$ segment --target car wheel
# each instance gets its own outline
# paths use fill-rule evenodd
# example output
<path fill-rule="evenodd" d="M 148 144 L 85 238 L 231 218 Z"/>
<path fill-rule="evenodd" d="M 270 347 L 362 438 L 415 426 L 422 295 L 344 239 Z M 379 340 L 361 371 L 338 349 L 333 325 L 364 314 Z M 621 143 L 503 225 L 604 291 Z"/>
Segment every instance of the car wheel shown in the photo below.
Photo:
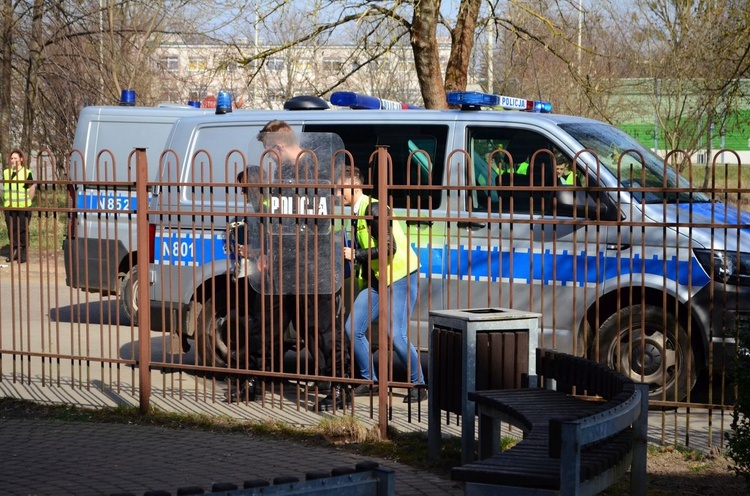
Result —
<path fill-rule="evenodd" d="M 133 266 L 124 276 L 120 282 L 119 299 L 120 307 L 122 312 L 129 320 L 131 324 L 138 325 L 138 266 Z"/>
<path fill-rule="evenodd" d="M 668 312 L 664 321 L 664 309 L 654 306 L 647 305 L 628 307 L 609 317 L 600 328 L 598 354 L 600 362 L 634 380 L 649 384 L 649 400 L 683 401 L 697 380 L 696 362 L 687 333 Z"/>

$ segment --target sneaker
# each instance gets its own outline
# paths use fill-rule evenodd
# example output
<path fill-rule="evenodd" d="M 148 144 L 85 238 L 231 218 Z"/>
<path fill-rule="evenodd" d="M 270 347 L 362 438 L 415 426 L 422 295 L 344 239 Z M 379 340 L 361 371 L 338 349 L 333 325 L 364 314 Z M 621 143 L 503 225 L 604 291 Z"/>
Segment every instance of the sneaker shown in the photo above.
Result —
<path fill-rule="evenodd" d="M 408 392 L 406 396 L 403 401 L 403 403 L 418 403 L 426 399 L 428 395 L 427 389 L 420 387 L 412 387 Z"/>
<path fill-rule="evenodd" d="M 354 387 L 353 394 L 355 396 L 368 396 L 372 394 L 374 395 L 378 393 L 379 388 L 377 384 L 372 385 L 368 384 L 361 384 L 355 388 Z"/>

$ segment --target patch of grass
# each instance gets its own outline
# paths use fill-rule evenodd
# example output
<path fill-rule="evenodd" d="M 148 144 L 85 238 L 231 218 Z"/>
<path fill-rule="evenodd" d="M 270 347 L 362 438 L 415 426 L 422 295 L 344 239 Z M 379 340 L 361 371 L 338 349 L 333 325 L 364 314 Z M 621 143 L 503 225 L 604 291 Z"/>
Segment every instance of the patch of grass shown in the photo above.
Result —
<path fill-rule="evenodd" d="M 670 445 L 662 446 L 648 445 L 647 449 L 648 451 L 648 455 L 655 455 L 659 453 L 667 453 L 676 452 L 682 454 L 683 459 L 688 462 L 700 462 L 705 460 L 706 455 L 700 451 L 687 447 Z"/>

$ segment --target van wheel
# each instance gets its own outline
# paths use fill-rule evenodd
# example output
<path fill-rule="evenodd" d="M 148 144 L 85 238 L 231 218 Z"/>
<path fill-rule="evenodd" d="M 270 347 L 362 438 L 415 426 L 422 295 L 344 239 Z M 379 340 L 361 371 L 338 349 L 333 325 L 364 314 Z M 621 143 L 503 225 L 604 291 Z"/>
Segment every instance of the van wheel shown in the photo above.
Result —
<path fill-rule="evenodd" d="M 128 273 L 126 273 L 120 283 L 119 296 L 120 307 L 122 311 L 127 317 L 132 325 L 137 325 L 138 321 L 138 266 L 133 266 Z"/>
<path fill-rule="evenodd" d="M 666 314 L 666 329 L 664 325 L 664 310 L 655 306 L 646 305 L 626 308 L 608 318 L 600 328 L 599 343 L 599 362 L 616 370 L 635 381 L 640 381 L 649 384 L 649 400 L 683 401 L 697 380 L 697 373 L 695 359 L 687 334 L 670 313 Z"/>

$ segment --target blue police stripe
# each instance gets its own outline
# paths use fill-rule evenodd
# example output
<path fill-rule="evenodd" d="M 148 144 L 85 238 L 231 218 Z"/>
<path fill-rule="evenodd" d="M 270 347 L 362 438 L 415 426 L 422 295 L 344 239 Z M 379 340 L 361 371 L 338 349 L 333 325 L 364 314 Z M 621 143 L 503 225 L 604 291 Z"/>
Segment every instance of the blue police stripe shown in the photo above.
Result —
<path fill-rule="evenodd" d="M 705 223 L 713 222 L 719 224 L 725 224 L 721 227 L 738 227 L 744 230 L 750 229 L 750 213 L 739 209 L 734 206 L 716 202 L 706 202 L 704 203 L 680 203 L 678 206 L 679 210 L 688 214 L 692 214 L 692 222 Z M 695 218 L 697 216 L 704 217 L 702 221 Z"/>
<path fill-rule="evenodd" d="M 510 251 L 501 251 L 496 246 L 489 250 L 483 247 L 476 247 L 471 250 L 464 246 L 453 248 L 446 245 L 442 248 L 419 247 L 413 245 L 419 254 L 421 266 L 420 273 L 425 277 L 454 277 L 460 279 L 485 280 L 495 281 L 506 280 L 511 281 L 540 282 L 544 285 L 577 285 L 581 287 L 624 276 L 645 274 L 654 275 L 675 281 L 682 286 L 692 285 L 696 289 L 704 286 L 711 280 L 694 257 L 689 260 L 678 260 L 674 257 L 666 262 L 656 256 L 650 259 L 643 259 L 637 254 L 632 258 L 605 256 L 603 252 L 593 255 L 582 251 L 576 255 L 566 250 L 556 254 L 548 250 L 543 253 L 532 253 L 528 250 L 513 251 L 512 264 Z M 600 267 L 597 272 L 597 260 Z"/>

